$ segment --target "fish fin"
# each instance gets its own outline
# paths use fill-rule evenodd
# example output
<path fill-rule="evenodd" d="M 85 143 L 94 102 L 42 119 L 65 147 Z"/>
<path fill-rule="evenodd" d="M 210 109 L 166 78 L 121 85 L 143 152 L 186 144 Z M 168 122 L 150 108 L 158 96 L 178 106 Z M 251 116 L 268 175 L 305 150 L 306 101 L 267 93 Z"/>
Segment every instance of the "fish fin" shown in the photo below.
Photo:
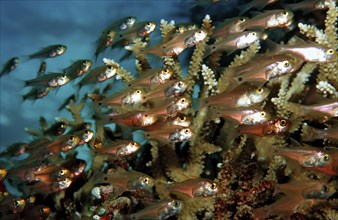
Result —
<path fill-rule="evenodd" d="M 213 45 L 207 45 L 209 46 L 205 47 L 205 50 L 203 55 L 203 59 L 204 59 L 214 52 L 215 52 L 216 47 Z"/>
<path fill-rule="evenodd" d="M 247 12 L 251 9 L 253 4 L 250 2 L 246 4 L 241 4 L 241 5 L 236 7 L 239 11 L 239 16 L 241 16 Z"/>
<path fill-rule="evenodd" d="M 273 53 L 279 50 L 280 47 L 279 44 L 267 38 L 265 41 L 270 51 L 271 52 Z"/>
<path fill-rule="evenodd" d="M 301 132 L 301 140 L 304 141 L 311 141 L 315 139 L 316 139 L 317 135 L 317 129 L 308 125 L 309 124 L 305 123 L 302 125 Z"/>
<path fill-rule="evenodd" d="M 132 52 L 131 51 L 127 51 L 119 60 L 121 62 L 131 57 L 132 56 Z"/>

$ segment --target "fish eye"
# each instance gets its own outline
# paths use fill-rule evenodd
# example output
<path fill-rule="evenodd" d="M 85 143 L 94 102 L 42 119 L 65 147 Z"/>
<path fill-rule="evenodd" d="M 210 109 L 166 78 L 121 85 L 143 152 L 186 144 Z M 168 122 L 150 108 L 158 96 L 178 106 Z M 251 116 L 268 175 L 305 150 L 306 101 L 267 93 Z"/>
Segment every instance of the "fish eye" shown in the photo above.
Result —
<path fill-rule="evenodd" d="M 185 97 L 184 99 L 183 97 L 180 102 L 183 103 L 187 102 L 186 101 Z"/>
<path fill-rule="evenodd" d="M 256 36 L 256 32 L 252 32 L 251 34 L 252 36 Z"/>
<path fill-rule="evenodd" d="M 273 130 L 270 128 L 269 127 L 266 131 L 266 135 L 267 133 L 268 135 L 273 133 Z"/>
<path fill-rule="evenodd" d="M 189 132 L 190 134 L 190 130 L 189 129 L 185 129 L 184 132 L 188 134 Z"/>
<path fill-rule="evenodd" d="M 73 136 L 72 136 L 68 139 L 71 141 L 75 141 L 75 137 Z"/>
<path fill-rule="evenodd" d="M 240 18 L 240 22 L 245 22 L 247 20 L 244 18 Z"/>
<path fill-rule="evenodd" d="M 150 183 L 149 182 L 149 178 L 145 177 L 147 178 L 144 178 L 143 182 L 146 184 Z"/>
<path fill-rule="evenodd" d="M 334 51 L 333 49 L 328 49 L 326 52 L 326 54 L 331 55 L 335 52 Z"/>
<path fill-rule="evenodd" d="M 213 189 L 213 190 L 217 188 L 217 184 L 216 183 L 212 183 L 211 185 L 211 189 Z"/>
<path fill-rule="evenodd" d="M 147 27 L 151 27 L 152 25 L 151 21 L 150 23 L 149 21 L 146 25 Z"/>
<path fill-rule="evenodd" d="M 283 11 L 282 14 L 284 15 L 288 15 L 288 12 L 287 11 Z"/>
<path fill-rule="evenodd" d="M 284 67 L 288 67 L 289 66 L 289 62 L 287 61 L 286 61 L 283 63 Z"/>
<path fill-rule="evenodd" d="M 329 190 L 327 186 L 325 185 L 323 185 L 321 192 L 325 193 L 329 192 Z"/>
<path fill-rule="evenodd" d="M 259 88 L 256 90 L 259 94 L 263 92 L 263 88 Z"/>
<path fill-rule="evenodd" d="M 140 94 L 142 92 L 140 90 L 136 90 L 136 93 Z"/>
<path fill-rule="evenodd" d="M 137 146 L 137 143 L 136 142 L 132 142 L 133 147 L 134 146 Z"/>
<path fill-rule="evenodd" d="M 174 201 L 173 204 L 174 207 L 179 207 L 180 205 L 180 203 L 176 201 Z"/>
<path fill-rule="evenodd" d="M 286 126 L 287 123 L 286 120 L 282 119 L 280 122 L 281 127 L 282 126 Z"/>
<path fill-rule="evenodd" d="M 262 117 L 266 116 L 266 112 L 261 112 L 260 114 Z"/>
<path fill-rule="evenodd" d="M 328 154 L 325 154 L 323 157 L 324 161 L 328 161 L 330 158 Z"/>
<path fill-rule="evenodd" d="M 178 118 L 181 120 L 184 121 L 186 120 L 186 117 L 184 116 L 182 116 Z"/>

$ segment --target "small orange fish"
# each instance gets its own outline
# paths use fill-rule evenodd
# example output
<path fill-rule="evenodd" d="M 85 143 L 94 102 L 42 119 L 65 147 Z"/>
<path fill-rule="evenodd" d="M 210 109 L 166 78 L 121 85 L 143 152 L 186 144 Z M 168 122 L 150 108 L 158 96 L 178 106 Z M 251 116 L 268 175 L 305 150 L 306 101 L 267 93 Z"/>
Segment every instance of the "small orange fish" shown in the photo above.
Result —
<path fill-rule="evenodd" d="M 277 148 L 277 154 L 291 159 L 297 161 L 298 164 L 306 169 L 320 172 L 329 175 L 333 176 L 338 175 L 338 150 L 320 150 L 316 148 L 312 147 L 304 146 L 299 147 L 289 148 Z"/>
<path fill-rule="evenodd" d="M 2 77 L 4 75 L 8 74 L 16 69 L 19 64 L 19 59 L 18 57 L 14 57 L 12 58 L 5 63 L 2 68 L 0 73 L 0 77 Z"/>
<path fill-rule="evenodd" d="M 151 139 L 155 139 L 161 141 L 165 143 L 171 142 L 173 143 L 185 141 L 187 140 L 193 135 L 193 131 L 191 129 L 187 128 L 166 128 L 169 130 L 165 130 L 162 128 L 161 130 L 157 130 L 149 131 L 145 132 L 145 134 L 146 138 Z"/>
<path fill-rule="evenodd" d="M 260 11 L 266 6 L 270 4 L 272 4 L 278 2 L 278 0 L 253 0 L 246 4 L 242 4 L 237 8 L 240 10 L 239 14 L 241 15 L 248 11 L 249 10 L 253 8 L 258 9 L 256 10 Z"/>
<path fill-rule="evenodd" d="M 252 125 L 240 125 L 239 128 L 239 133 L 244 134 L 251 134 L 256 135 L 261 137 L 265 136 L 274 135 L 279 135 L 286 134 L 289 130 L 292 124 L 290 121 L 282 118 L 274 118 L 262 124 Z"/>
<path fill-rule="evenodd" d="M 112 44 L 112 48 L 116 47 L 117 45 L 121 45 L 126 46 L 130 44 L 136 40 L 136 39 L 145 37 L 152 33 L 155 29 L 156 27 L 156 23 L 151 21 L 144 21 L 135 24 L 131 27 L 125 30 L 119 32 L 114 39 Z"/>
<path fill-rule="evenodd" d="M 68 134 L 60 136 L 59 137 L 47 144 L 46 145 L 45 147 L 48 152 L 56 154 L 57 153 L 68 151 L 78 146 L 81 140 L 81 138 L 77 136 L 75 136 L 71 134 Z"/>
<path fill-rule="evenodd" d="M 291 11 L 287 10 L 282 10 L 278 9 L 276 10 L 267 10 L 246 21 L 241 24 L 241 28 L 244 30 L 263 30 L 273 28 L 283 28 L 288 27 L 292 24 L 294 15 Z"/>
<path fill-rule="evenodd" d="M 188 179 L 182 182 L 176 182 L 169 186 L 169 192 L 172 194 L 179 196 L 185 196 L 191 198 L 204 197 L 208 197 L 216 195 L 218 192 L 218 188 L 217 184 L 208 179 L 201 178 L 198 178 L 194 179 Z"/>
<path fill-rule="evenodd" d="M 154 184 L 154 179 L 151 177 L 143 173 L 135 171 L 126 171 L 120 168 L 120 169 L 113 171 L 112 171 L 105 175 L 100 175 L 99 179 L 96 180 L 97 183 L 108 183 L 116 187 L 124 192 L 127 191 L 133 192 L 138 191 L 149 191 L 153 188 Z"/>
<path fill-rule="evenodd" d="M 169 41 L 162 43 L 147 49 L 141 50 L 141 53 L 152 54 L 162 57 L 163 56 L 177 56 L 181 53 L 187 48 L 195 46 L 197 44 L 206 38 L 207 34 L 207 33 L 202 30 L 196 30 L 198 29 L 194 30 L 188 30 L 182 33 L 175 33 L 171 38 Z"/>
<path fill-rule="evenodd" d="M 296 38 L 297 42 L 295 44 L 289 45 L 281 45 L 277 44 L 270 40 L 267 40 L 268 46 L 269 46 L 271 50 L 271 54 L 292 54 L 299 57 L 305 61 L 307 62 L 326 63 L 338 60 L 338 54 L 335 50 L 334 48 L 329 48 L 325 46 L 312 42 L 306 42 L 299 38 Z"/>
<path fill-rule="evenodd" d="M 329 3 L 331 1 L 325 0 L 303 0 L 303 1 L 295 3 L 285 4 L 281 4 L 285 7 L 283 8 L 286 8 L 293 11 L 299 11 L 297 10 L 304 12 L 304 14 L 305 14 L 318 10 L 323 10 L 328 9 Z"/>
<path fill-rule="evenodd" d="M 25 86 L 47 87 L 58 87 L 62 86 L 66 84 L 70 81 L 70 79 L 66 74 L 62 73 L 49 73 L 37 77 L 33 79 L 25 81 Z"/>
<path fill-rule="evenodd" d="M 267 98 L 270 93 L 270 89 L 263 87 L 259 87 L 252 85 L 241 85 L 229 91 L 225 91 L 205 99 L 202 99 L 201 102 L 200 106 L 202 107 L 206 105 L 211 106 L 221 106 L 225 108 L 249 107 L 256 105 L 262 102 Z"/>
<path fill-rule="evenodd" d="M 185 91 L 187 87 L 187 85 L 184 81 L 180 80 L 171 80 L 156 87 L 155 87 L 148 92 L 146 96 L 146 100 L 159 99 L 167 98 L 170 97 L 174 97 L 182 95 Z"/>
<path fill-rule="evenodd" d="M 45 130 L 43 132 L 45 135 L 58 136 L 63 134 L 67 128 L 67 124 L 63 122 L 57 122 L 55 123 Z"/>
<path fill-rule="evenodd" d="M 338 139 L 338 126 L 337 124 L 330 127 L 326 129 L 320 129 L 310 126 L 306 123 L 304 123 L 302 127 L 302 130 L 301 137 L 303 141 L 311 141 L 321 139 L 328 139 L 332 141 L 337 141 Z"/>
<path fill-rule="evenodd" d="M 266 39 L 267 37 L 266 35 L 260 32 L 254 31 L 245 31 L 241 32 L 228 35 L 225 39 L 221 41 L 207 47 L 204 54 L 204 58 L 215 52 L 220 51 L 224 51 L 229 55 L 233 53 L 234 51 L 248 47 L 261 39 Z"/>
<path fill-rule="evenodd" d="M 148 126 L 153 124 L 158 120 L 158 116 L 148 113 L 150 112 L 145 112 L 134 111 L 119 115 L 111 114 L 110 114 L 106 116 L 102 116 L 103 119 L 109 123 L 116 123 L 120 125 L 127 126 L 127 127 L 140 128 Z"/>
<path fill-rule="evenodd" d="M 237 17 L 233 18 L 227 19 L 222 22 L 218 23 L 216 23 L 216 27 L 212 35 L 210 36 L 213 38 L 224 38 L 228 36 L 230 34 L 238 33 L 244 31 L 241 26 L 240 24 L 241 24 L 249 19 L 250 18 L 244 17 Z"/>
<path fill-rule="evenodd" d="M 304 181 L 296 180 L 291 182 L 283 184 L 276 184 L 275 190 L 274 194 L 282 193 L 286 195 L 270 205 L 259 208 L 253 210 L 254 219 L 264 219 L 270 217 L 268 216 L 277 215 L 283 218 L 290 218 L 290 214 L 297 212 L 305 214 L 305 209 L 304 202 L 311 206 L 309 208 L 314 204 L 315 200 L 320 200 L 329 198 L 333 194 L 335 193 L 335 188 L 325 183 L 322 183 L 318 181 L 308 180 Z"/>
<path fill-rule="evenodd" d="M 312 119 L 326 121 L 332 118 L 333 117 L 338 117 L 338 99 L 331 99 L 333 100 L 329 100 L 315 104 L 309 105 L 304 105 L 296 103 L 291 103 L 290 101 L 287 105 L 287 109 L 295 115 L 295 116 L 300 117 L 304 117 L 307 119 Z"/>
<path fill-rule="evenodd" d="M 27 60 L 36 58 L 43 59 L 51 58 L 59 56 L 66 52 L 67 48 L 67 46 L 59 44 L 55 45 L 53 45 L 43 48 L 40 50 L 34 53 L 27 56 Z"/>
<path fill-rule="evenodd" d="M 85 73 L 89 71 L 92 65 L 92 61 L 90 60 L 78 60 L 74 62 L 68 67 L 63 70 L 69 77 L 72 80 L 83 75 Z"/>
<path fill-rule="evenodd" d="M 126 219 L 130 219 L 139 220 L 143 219 L 144 220 L 151 220 L 166 219 L 172 216 L 178 215 L 182 209 L 183 205 L 181 201 L 177 200 L 172 200 L 166 199 L 164 200 L 156 201 L 155 203 L 135 213 L 126 216 Z"/>
<path fill-rule="evenodd" d="M 162 68 L 158 69 L 151 69 L 147 71 L 143 72 L 140 73 L 138 78 L 130 82 L 129 87 L 142 86 L 156 86 L 164 83 L 171 79 L 174 73 L 174 72 L 172 69 L 168 68 Z"/>
<path fill-rule="evenodd" d="M 105 144 L 100 148 L 95 149 L 95 153 L 99 155 L 112 155 L 120 157 L 127 156 L 133 154 L 140 149 L 141 145 L 137 142 L 129 140 L 125 140 L 127 141 L 121 141 L 117 142 L 115 141 L 111 143 L 108 145 Z"/>
<path fill-rule="evenodd" d="M 176 97 L 168 99 L 167 99 L 162 102 L 155 103 L 155 107 L 147 112 L 152 115 L 157 115 L 167 117 L 174 117 L 179 113 L 181 113 L 190 106 L 192 102 L 190 97 L 186 96 L 187 97 L 178 96 L 180 97 Z"/>
<path fill-rule="evenodd" d="M 93 69 L 87 73 L 84 78 L 82 78 L 78 84 L 78 86 L 81 88 L 83 86 L 88 84 L 99 83 L 111 78 L 116 75 L 117 70 L 117 66 L 113 65 L 102 65 L 104 66 L 99 66 Z"/>
<path fill-rule="evenodd" d="M 219 109 L 210 109 L 210 113 L 215 117 L 223 117 L 228 118 L 232 120 L 241 125 L 250 125 L 261 124 L 269 120 L 271 116 L 268 112 L 262 110 L 250 108 L 241 108 L 231 109 L 225 108 L 227 109 L 223 109 L 217 108 Z"/>

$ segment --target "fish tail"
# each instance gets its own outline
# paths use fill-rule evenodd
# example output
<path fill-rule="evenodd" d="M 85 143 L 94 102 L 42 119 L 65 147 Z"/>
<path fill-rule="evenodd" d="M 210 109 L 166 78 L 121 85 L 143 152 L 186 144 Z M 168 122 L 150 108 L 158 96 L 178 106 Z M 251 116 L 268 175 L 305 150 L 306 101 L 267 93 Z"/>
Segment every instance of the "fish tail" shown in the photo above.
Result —
<path fill-rule="evenodd" d="M 302 141 L 311 141 L 317 139 L 319 139 L 318 134 L 318 129 L 315 128 L 310 126 L 306 123 L 304 123 L 301 130 L 301 135 Z"/>
<path fill-rule="evenodd" d="M 131 57 L 132 55 L 132 51 L 128 51 L 118 60 L 121 62 Z"/>
<path fill-rule="evenodd" d="M 241 16 L 247 12 L 248 11 L 249 11 L 252 6 L 252 4 L 250 3 L 246 3 L 248 4 L 244 4 L 236 7 L 239 11 L 239 16 Z"/>
<path fill-rule="evenodd" d="M 286 109 L 294 114 L 294 116 L 298 117 L 306 115 L 308 113 L 308 109 L 300 104 L 294 103 L 288 102 L 290 103 L 285 104 L 285 109 Z"/>
<path fill-rule="evenodd" d="M 203 55 L 203 59 L 204 59 L 214 52 L 213 45 L 208 45 L 210 46 L 205 47 L 205 50 Z"/>

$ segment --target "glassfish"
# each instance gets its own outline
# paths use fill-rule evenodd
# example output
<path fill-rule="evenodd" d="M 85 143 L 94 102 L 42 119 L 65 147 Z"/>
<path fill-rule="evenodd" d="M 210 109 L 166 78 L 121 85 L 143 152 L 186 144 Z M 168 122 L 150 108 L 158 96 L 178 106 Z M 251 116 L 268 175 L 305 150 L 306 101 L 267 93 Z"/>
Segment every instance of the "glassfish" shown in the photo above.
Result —
<path fill-rule="evenodd" d="M 64 71 L 68 76 L 71 80 L 72 80 L 83 75 L 85 73 L 89 71 L 92 65 L 92 61 L 90 60 L 78 60 L 74 62 L 70 65 L 70 66 L 64 69 Z"/>
<path fill-rule="evenodd" d="M 203 40 L 204 40 L 207 35 L 203 30 L 188 30 L 182 33 L 176 33 L 171 37 L 169 41 L 162 43 L 159 44 L 150 48 L 142 50 L 141 53 L 148 53 L 156 55 L 161 57 L 164 56 L 177 56 L 181 53 L 187 48 L 195 46 L 197 44 Z"/>
<path fill-rule="evenodd" d="M 116 47 L 117 45 L 121 45 L 126 46 L 130 44 L 136 40 L 138 38 L 142 38 L 147 36 L 152 33 L 155 29 L 156 27 L 156 23 L 151 21 L 144 21 L 142 22 L 136 23 L 130 28 L 119 32 L 114 39 L 113 43 L 112 44 L 112 48 Z"/>
<path fill-rule="evenodd" d="M 150 139 L 154 139 L 164 143 L 168 143 L 169 142 L 173 143 L 185 141 L 187 140 L 193 135 L 193 131 L 189 128 L 168 128 L 165 130 L 162 128 L 161 130 L 157 130 L 149 131 L 145 132 L 145 134 L 146 138 Z"/>
<path fill-rule="evenodd" d="M 50 127 L 43 131 L 43 132 L 45 135 L 58 136 L 63 134 L 66 130 L 68 126 L 67 125 L 65 122 L 57 122 L 53 124 Z"/>
<path fill-rule="evenodd" d="M 301 137 L 303 141 L 311 141 L 321 139 L 327 139 L 337 141 L 338 139 L 338 126 L 337 124 L 325 129 L 320 129 L 310 126 L 306 123 L 304 123 L 302 127 L 301 133 Z"/>
<path fill-rule="evenodd" d="M 210 106 L 221 106 L 225 108 L 249 107 L 256 105 L 262 102 L 267 98 L 270 93 L 269 89 L 265 87 L 259 87 L 252 85 L 241 85 L 231 90 L 227 90 L 221 93 L 215 95 L 208 98 L 202 99 L 200 105 L 202 107 L 207 105 Z"/>
<path fill-rule="evenodd" d="M 169 97 L 174 97 L 182 95 L 185 91 L 187 87 L 187 85 L 184 81 L 180 80 L 171 80 L 167 82 L 155 87 L 149 91 L 145 97 L 146 97 L 146 100 L 159 99 L 161 99 Z"/>
<path fill-rule="evenodd" d="M 244 30 L 263 30 L 271 28 L 283 28 L 288 27 L 292 24 L 294 15 L 291 11 L 287 10 L 283 10 L 278 9 L 274 10 L 267 10 L 242 23 L 240 27 Z"/>
<path fill-rule="evenodd" d="M 142 128 L 153 124 L 158 120 L 158 116 L 151 114 L 147 112 L 131 111 L 133 112 L 130 112 L 118 115 L 112 114 L 113 115 L 102 116 L 103 119 L 109 123 L 115 123 L 129 127 L 138 128 Z"/>
<path fill-rule="evenodd" d="M 314 205 L 314 200 L 326 199 L 330 197 L 336 191 L 333 187 L 328 184 L 317 181 L 309 180 L 303 181 L 299 180 L 295 180 L 288 183 L 282 184 L 276 184 L 274 194 L 282 193 L 286 195 L 270 205 L 259 208 L 253 210 L 254 219 L 264 219 L 268 217 L 273 215 L 277 215 L 283 218 L 290 218 L 290 215 L 295 212 L 304 213 L 306 206 L 302 205 L 307 202 L 310 206 L 309 208 Z"/>
<path fill-rule="evenodd" d="M 261 124 L 267 121 L 271 118 L 271 115 L 265 111 L 257 109 L 250 108 L 246 108 L 238 109 L 239 108 L 233 109 L 229 109 L 227 108 L 223 109 L 219 108 L 215 109 L 216 108 L 211 108 L 210 111 L 214 118 L 215 117 L 223 117 L 228 118 L 234 121 L 239 124 L 250 125 Z"/>
<path fill-rule="evenodd" d="M 293 73 L 299 69 L 302 65 L 303 64 L 303 60 L 291 55 L 287 55 L 283 56 L 275 56 L 274 62 L 266 66 L 262 66 L 259 68 L 250 71 L 244 72 L 241 74 L 233 78 L 235 80 L 234 84 L 241 84 L 246 82 L 251 83 L 256 83 L 258 86 L 262 86 L 267 82 L 272 79 L 280 77 L 289 74 Z"/>
<path fill-rule="evenodd" d="M 117 70 L 117 66 L 113 65 L 102 65 L 104 66 L 99 66 L 93 69 L 85 75 L 85 77 L 81 79 L 79 83 L 77 84 L 81 87 L 80 88 L 85 85 L 95 83 L 99 83 L 111 78 L 116 75 Z"/>
<path fill-rule="evenodd" d="M 261 39 L 265 39 L 267 36 L 264 34 L 260 32 L 252 31 L 245 31 L 237 33 L 236 33 L 229 35 L 224 39 L 221 41 L 207 47 L 204 54 L 204 58 L 215 52 L 220 51 L 224 51 L 229 55 L 233 53 L 235 51 L 239 49 L 243 49 L 247 47 L 248 47 Z"/>
<path fill-rule="evenodd" d="M 233 18 L 227 19 L 222 22 L 216 23 L 216 27 L 211 36 L 213 38 L 225 38 L 230 34 L 238 33 L 244 31 L 241 26 L 242 23 L 249 19 L 250 18 L 244 17 L 237 17 Z"/>
<path fill-rule="evenodd" d="M 179 96 L 180 97 L 176 97 L 163 101 L 165 102 L 155 103 L 154 108 L 153 108 L 147 112 L 152 115 L 157 115 L 167 117 L 175 117 L 177 114 L 182 112 L 189 107 L 192 102 L 190 97 L 186 96 L 187 97 L 183 97 Z M 157 106 L 160 105 L 162 106 Z"/>
<path fill-rule="evenodd" d="M 286 8 L 293 11 L 297 11 L 299 10 L 304 12 L 304 14 L 305 14 L 318 10 L 323 10 L 328 9 L 329 1 L 327 0 L 303 0 L 303 1 L 295 3 L 283 4 L 284 8 Z"/>
<path fill-rule="evenodd" d="M 273 118 L 264 123 L 260 124 L 252 125 L 240 125 L 239 128 L 239 133 L 244 134 L 251 134 L 256 135 L 261 137 L 265 136 L 274 135 L 279 135 L 286 134 L 289 130 L 292 124 L 289 120 L 281 118 Z"/>
<path fill-rule="evenodd" d="M 105 144 L 100 148 L 95 149 L 95 153 L 99 155 L 112 155 L 120 157 L 127 156 L 132 154 L 139 150 L 141 146 L 140 145 L 139 143 L 131 140 L 127 140 L 123 141 L 117 141 L 111 142 L 109 145 Z"/>
<path fill-rule="evenodd" d="M 34 53 L 27 56 L 27 60 L 36 58 L 43 59 L 51 58 L 59 56 L 66 52 L 67 48 L 67 46 L 59 44 L 55 45 L 51 45 L 47 47 L 43 48 L 40 50 Z"/>
<path fill-rule="evenodd" d="M 151 177 L 143 173 L 135 171 L 127 171 L 120 169 L 110 172 L 106 175 L 100 175 L 99 180 L 98 178 L 97 183 L 108 183 L 116 187 L 124 192 L 127 191 L 135 192 L 136 191 L 149 191 L 153 188 L 154 184 L 154 179 Z"/>
<path fill-rule="evenodd" d="M 338 150 L 320 150 L 316 148 L 307 146 L 299 146 L 301 147 L 285 148 L 277 148 L 277 154 L 291 159 L 295 161 L 300 165 L 306 169 L 324 173 L 324 174 L 334 176 L 338 174 Z"/>
<path fill-rule="evenodd" d="M 161 220 L 166 219 L 172 216 L 178 215 L 182 209 L 183 205 L 181 201 L 177 200 L 172 200 L 166 199 L 164 200 L 156 201 L 155 203 L 135 213 L 126 216 L 126 219 L 135 219 L 152 220 L 156 220 L 160 219 Z"/>
<path fill-rule="evenodd" d="M 70 79 L 66 74 L 62 73 L 49 73 L 47 74 L 46 74 L 39 76 L 36 78 L 30 80 L 26 80 L 25 83 L 26 86 L 48 87 L 59 87 L 64 85 L 70 81 Z"/>
<path fill-rule="evenodd" d="M 136 79 L 130 82 L 129 87 L 142 86 L 156 86 L 164 83 L 171 79 L 174 73 L 174 72 L 172 69 L 168 68 L 163 68 L 159 69 L 152 69 L 145 72 L 140 73 L 139 77 Z"/>
<path fill-rule="evenodd" d="M 278 2 L 278 0 L 253 0 L 246 4 L 243 4 L 239 7 L 237 8 L 240 10 L 239 14 L 241 15 L 243 14 L 252 8 L 254 8 L 260 11 L 266 6 L 273 3 Z"/>
<path fill-rule="evenodd" d="M 12 58 L 5 63 L 2 68 L 0 73 L 0 77 L 2 77 L 4 75 L 8 74 L 14 70 L 16 69 L 19 64 L 19 59 L 18 57 L 14 57 Z"/>
<path fill-rule="evenodd" d="M 217 184 L 208 179 L 201 178 L 198 178 L 194 179 L 188 179 L 182 182 L 176 182 L 169 186 L 169 192 L 172 194 L 179 196 L 185 196 L 191 198 L 204 197 L 208 197 L 216 195 L 218 192 L 218 188 Z"/>
<path fill-rule="evenodd" d="M 326 121 L 332 118 L 333 117 L 338 117 L 338 99 L 331 99 L 333 100 L 328 100 L 315 104 L 310 105 L 306 105 L 295 103 L 288 102 L 286 106 L 288 110 L 298 117 L 304 117 L 307 119 L 313 119 Z"/>
<path fill-rule="evenodd" d="M 292 54 L 299 57 L 305 61 L 308 62 L 313 62 L 326 63 L 330 62 L 335 61 L 338 59 L 338 55 L 334 48 L 329 48 L 325 46 L 312 42 L 306 42 L 296 37 L 297 41 L 297 42 L 291 45 L 281 45 L 277 44 L 270 40 L 267 41 L 268 45 L 271 50 L 271 54 L 291 53 Z"/>

